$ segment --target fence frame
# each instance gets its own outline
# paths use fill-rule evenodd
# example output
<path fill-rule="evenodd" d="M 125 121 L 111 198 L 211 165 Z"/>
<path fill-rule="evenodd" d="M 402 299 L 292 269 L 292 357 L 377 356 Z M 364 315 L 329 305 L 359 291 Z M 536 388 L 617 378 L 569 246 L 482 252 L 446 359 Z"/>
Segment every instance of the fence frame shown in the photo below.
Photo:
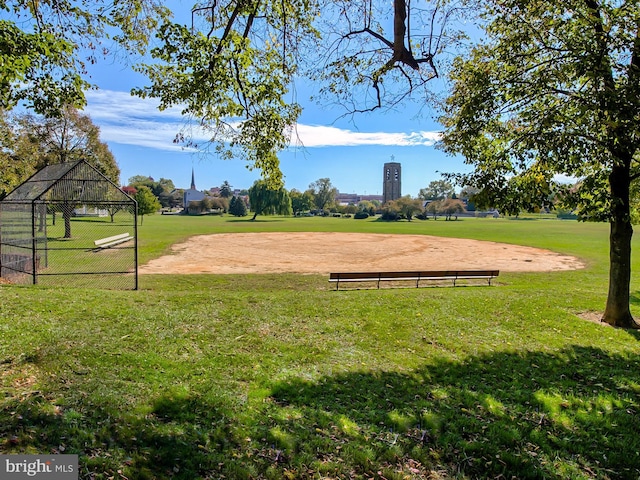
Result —
<path fill-rule="evenodd" d="M 138 290 L 138 255 L 137 202 L 86 160 L 45 166 L 0 201 L 0 275 L 13 283 L 23 283 L 74 286 L 74 284 L 87 285 L 87 276 L 93 275 L 100 288 L 109 288 L 109 283 L 99 279 L 110 278 L 115 283 L 125 284 L 128 289 Z M 97 231 L 107 232 L 123 228 L 132 231 L 130 242 L 111 247 L 111 258 L 90 257 Z M 103 221 L 88 222 L 85 226 L 74 222 L 74 228 L 79 234 L 71 236 L 71 220 L 76 215 L 77 206 L 92 209 L 100 216 L 101 209 L 109 213 L 111 222 Z M 51 217 L 54 226 L 58 211 L 64 224 L 64 237 L 52 238 L 50 230 L 61 230 L 60 226 L 50 227 L 48 221 Z M 69 261 L 69 266 L 61 266 L 61 257 Z M 116 215 L 123 220 L 117 224 L 113 221 Z M 69 240 L 69 246 L 64 246 L 63 240 Z M 109 265 L 109 259 L 113 260 L 113 269 Z"/>

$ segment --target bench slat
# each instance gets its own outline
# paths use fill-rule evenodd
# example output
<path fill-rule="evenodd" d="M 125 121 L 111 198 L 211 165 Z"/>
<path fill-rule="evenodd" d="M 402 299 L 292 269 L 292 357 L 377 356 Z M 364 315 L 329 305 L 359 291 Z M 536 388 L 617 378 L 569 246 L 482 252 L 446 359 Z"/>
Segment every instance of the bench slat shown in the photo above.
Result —
<path fill-rule="evenodd" d="M 490 286 L 491 280 L 499 275 L 499 270 L 468 270 L 446 271 L 411 271 L 389 272 L 332 272 L 329 276 L 329 282 L 336 282 L 336 290 L 339 289 L 340 282 L 377 282 L 380 289 L 380 281 L 406 281 L 410 280 L 416 282 L 416 287 L 418 287 L 420 281 L 437 280 L 452 280 L 455 287 L 456 280 L 467 279 L 487 279 Z"/>
<path fill-rule="evenodd" d="M 128 232 L 126 233 L 120 234 L 96 240 L 94 243 L 97 246 L 105 244 L 114 241 L 126 238 L 130 236 Z"/>
<path fill-rule="evenodd" d="M 98 249 L 102 249 L 111 247 L 116 245 L 122 243 L 129 241 L 134 238 L 128 234 L 130 233 L 122 233 L 124 234 L 119 234 L 94 241 L 94 243 Z"/>
<path fill-rule="evenodd" d="M 102 249 L 107 248 L 123 243 L 127 242 L 133 239 L 133 237 L 127 237 L 129 238 L 125 238 L 110 242 L 109 243 L 100 245 L 98 248 Z"/>

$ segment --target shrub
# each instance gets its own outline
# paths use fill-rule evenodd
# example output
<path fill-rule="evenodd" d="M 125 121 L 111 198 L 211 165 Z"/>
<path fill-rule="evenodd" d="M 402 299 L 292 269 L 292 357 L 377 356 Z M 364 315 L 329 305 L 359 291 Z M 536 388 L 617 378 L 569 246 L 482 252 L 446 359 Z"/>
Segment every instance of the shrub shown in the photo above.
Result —
<path fill-rule="evenodd" d="M 574 220 L 578 218 L 576 214 L 573 212 L 568 210 L 562 209 L 558 209 L 557 212 L 557 218 L 562 219 L 570 219 Z"/>
<path fill-rule="evenodd" d="M 360 212 L 356 212 L 354 216 L 354 219 L 365 219 L 369 217 L 369 215 L 368 213 L 363 211 L 358 211 Z"/>
<path fill-rule="evenodd" d="M 235 216 L 240 217 L 247 215 L 247 209 L 244 201 L 240 198 L 233 196 L 231 199 L 229 206 L 229 213 Z"/>
<path fill-rule="evenodd" d="M 382 214 L 381 219 L 385 221 L 396 221 L 400 219 L 400 217 L 399 213 L 391 210 L 384 210 Z"/>

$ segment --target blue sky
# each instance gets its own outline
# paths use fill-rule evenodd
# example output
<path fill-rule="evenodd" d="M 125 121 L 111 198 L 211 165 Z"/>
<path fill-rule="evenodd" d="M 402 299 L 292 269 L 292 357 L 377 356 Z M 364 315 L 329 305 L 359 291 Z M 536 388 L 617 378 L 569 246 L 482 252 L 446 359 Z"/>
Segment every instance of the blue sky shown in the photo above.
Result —
<path fill-rule="evenodd" d="M 287 189 L 306 190 L 311 183 L 320 178 L 330 178 L 333 185 L 342 193 L 382 194 L 383 163 L 393 160 L 402 164 L 402 193 L 416 197 L 420 189 L 441 178 L 439 172 L 456 172 L 468 170 L 461 159 L 449 157 L 434 147 L 441 126 L 434 120 L 435 111 L 418 100 L 401 111 L 363 114 L 347 118 L 340 118 L 345 112 L 338 109 L 327 109 L 308 100 L 316 86 L 309 84 L 296 84 L 297 101 L 305 107 L 296 129 L 303 148 L 290 148 L 279 155 Z M 249 188 L 260 175 L 259 171 L 250 171 L 243 160 L 222 160 L 213 153 L 204 154 L 188 151 L 173 143 L 174 136 L 185 124 L 178 107 L 160 112 L 154 99 L 141 99 L 130 95 L 130 89 L 148 84 L 145 78 L 122 65 L 103 63 L 94 68 L 90 81 L 99 88 L 86 93 L 88 104 L 84 111 L 101 130 L 101 139 L 109 145 L 121 170 L 121 183 L 125 185 L 131 176 L 140 175 L 172 179 L 177 188 L 189 188 L 193 167 L 198 189 L 209 189 L 227 181 L 235 188 Z M 439 79 L 433 83 L 434 90 L 445 88 Z"/>

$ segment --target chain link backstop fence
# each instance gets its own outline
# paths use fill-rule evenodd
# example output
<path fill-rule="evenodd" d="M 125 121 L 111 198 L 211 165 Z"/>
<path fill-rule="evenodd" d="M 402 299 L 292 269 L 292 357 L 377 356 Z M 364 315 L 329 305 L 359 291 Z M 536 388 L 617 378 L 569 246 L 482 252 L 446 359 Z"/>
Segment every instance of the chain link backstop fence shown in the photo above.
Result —
<path fill-rule="evenodd" d="M 0 202 L 0 277 L 13 283 L 28 283 L 59 286 L 96 287 L 111 289 L 137 289 L 137 221 L 136 202 L 86 161 L 51 165 L 38 172 Z"/>

